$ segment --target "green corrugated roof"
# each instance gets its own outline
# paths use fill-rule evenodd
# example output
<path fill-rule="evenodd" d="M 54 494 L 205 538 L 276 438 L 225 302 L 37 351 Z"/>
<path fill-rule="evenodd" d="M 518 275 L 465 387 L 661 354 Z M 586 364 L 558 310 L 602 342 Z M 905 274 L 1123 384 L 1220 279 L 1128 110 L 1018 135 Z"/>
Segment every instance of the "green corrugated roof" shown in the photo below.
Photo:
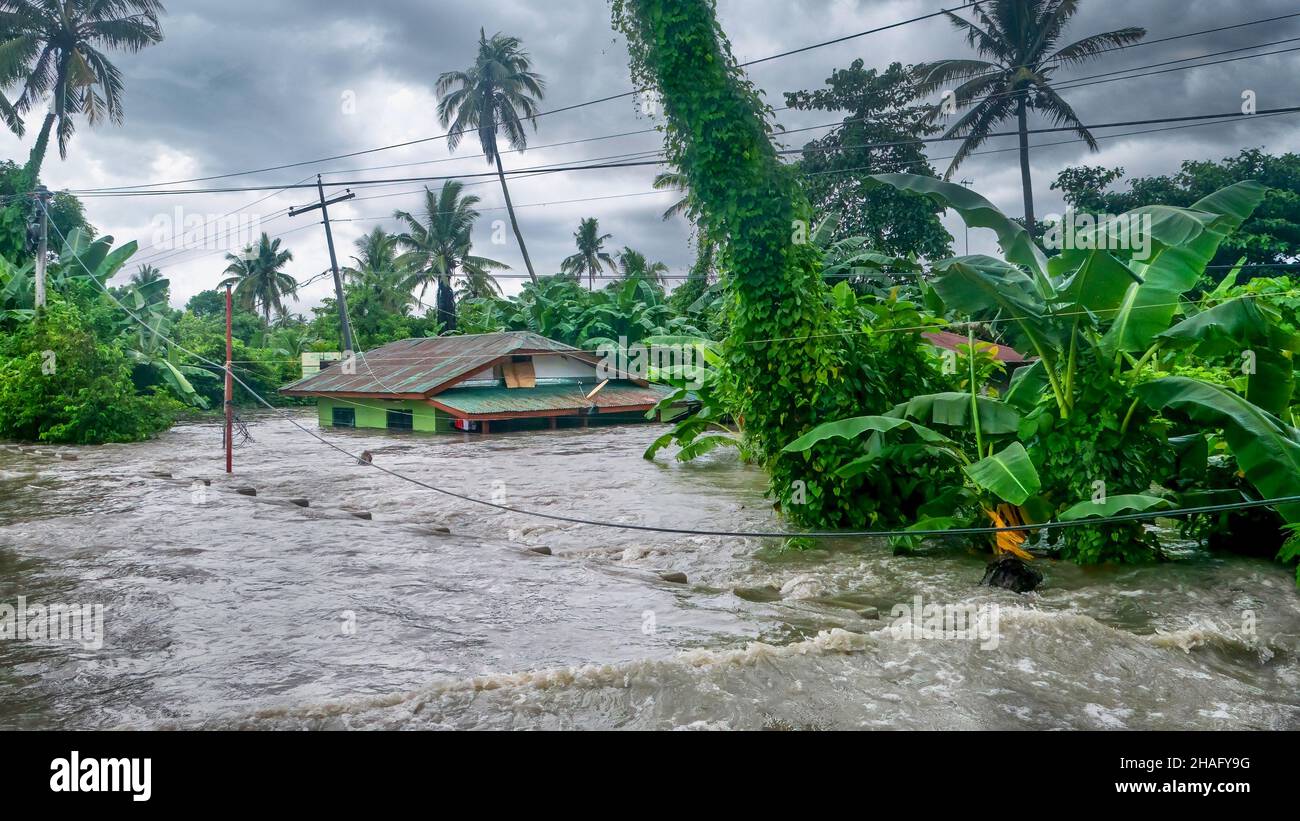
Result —
<path fill-rule="evenodd" d="M 610 382 L 592 401 L 584 397 L 596 386 L 589 384 L 550 384 L 529 388 L 480 387 L 452 388 L 436 396 L 434 401 L 467 416 L 548 411 L 575 412 L 589 408 L 593 403 L 602 411 L 613 411 L 623 408 L 655 404 L 675 389 L 661 385 L 641 387 L 631 383 Z"/>
<path fill-rule="evenodd" d="M 577 349 L 530 332 L 500 333 L 401 340 L 357 356 L 355 374 L 346 374 L 341 364 L 331 365 L 320 372 L 281 388 L 281 393 L 293 395 L 382 394 L 430 396 L 446 384 L 484 368 L 500 357 L 526 351 L 540 351 L 590 356 Z"/>

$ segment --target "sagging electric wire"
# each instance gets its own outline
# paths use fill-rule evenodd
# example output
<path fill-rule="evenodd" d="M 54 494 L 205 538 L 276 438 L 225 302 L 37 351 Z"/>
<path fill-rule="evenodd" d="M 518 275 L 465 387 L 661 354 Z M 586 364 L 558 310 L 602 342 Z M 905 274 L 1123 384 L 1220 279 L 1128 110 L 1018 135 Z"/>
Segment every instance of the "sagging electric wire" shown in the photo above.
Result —
<path fill-rule="evenodd" d="M 932 537 L 990 535 L 1006 532 L 1020 532 L 1097 526 L 1119 522 L 1135 522 L 1299 503 L 1300 495 L 1160 511 L 1150 511 L 1089 519 L 1009 526 L 935 529 L 826 531 L 739 531 L 691 529 L 601 521 L 528 510 L 476 498 L 430 484 L 365 460 L 308 428 L 260 395 L 230 369 L 182 346 L 149 324 L 124 304 L 90 272 L 78 251 L 73 255 L 91 280 L 96 283 L 109 299 L 157 338 L 199 360 L 226 372 L 260 403 L 303 432 L 360 465 L 365 465 L 398 479 L 440 494 L 473 504 L 529 517 L 600 528 L 683 535 L 747 538 L 810 539 Z M 56 226 L 55 231 L 66 246 L 66 238 Z"/>

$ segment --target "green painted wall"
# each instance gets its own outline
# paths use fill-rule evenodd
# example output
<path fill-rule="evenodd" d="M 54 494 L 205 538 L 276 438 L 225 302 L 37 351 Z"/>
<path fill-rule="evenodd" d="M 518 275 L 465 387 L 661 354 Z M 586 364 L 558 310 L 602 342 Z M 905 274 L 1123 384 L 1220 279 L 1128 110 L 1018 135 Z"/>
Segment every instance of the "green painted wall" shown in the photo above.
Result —
<path fill-rule="evenodd" d="M 425 432 L 449 432 L 453 430 L 451 417 L 424 403 L 412 401 L 391 401 L 370 399 L 355 401 L 343 401 L 321 397 L 317 399 L 318 420 L 321 427 L 332 427 L 333 407 L 350 408 L 354 411 L 356 427 L 387 429 L 387 410 L 406 410 L 412 413 L 414 430 Z"/>

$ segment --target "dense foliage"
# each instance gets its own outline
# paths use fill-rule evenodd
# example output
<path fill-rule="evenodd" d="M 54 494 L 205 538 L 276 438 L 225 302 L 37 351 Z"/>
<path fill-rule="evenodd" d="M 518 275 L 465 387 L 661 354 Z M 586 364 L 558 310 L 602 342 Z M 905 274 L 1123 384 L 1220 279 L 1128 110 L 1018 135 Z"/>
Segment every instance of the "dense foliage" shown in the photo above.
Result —
<path fill-rule="evenodd" d="M 1078 211 L 1108 214 L 1121 214 L 1140 207 L 1159 204 L 1187 207 L 1216 191 L 1234 183 L 1253 180 L 1266 186 L 1268 191 L 1257 209 L 1236 231 L 1225 239 L 1211 263 L 1211 278 L 1217 282 L 1240 257 L 1252 264 L 1288 263 L 1300 258 L 1300 154 L 1270 155 L 1254 147 L 1219 161 L 1184 161 L 1178 172 L 1171 175 L 1125 178 L 1123 168 L 1083 167 L 1068 168 L 1059 173 L 1051 188 L 1061 191 L 1067 204 Z M 1111 187 L 1122 179 L 1128 190 L 1114 191 Z M 1270 272 L 1263 270 L 1246 274 L 1268 276 Z"/>
<path fill-rule="evenodd" d="M 938 220 L 939 207 L 923 197 L 874 184 L 871 174 L 891 172 L 934 173 L 919 139 L 940 131 L 928 118 L 929 107 L 918 102 L 920 95 L 912 70 L 896 62 L 883 71 L 865 68 L 861 58 L 846 69 L 835 69 L 826 81 L 826 87 L 785 93 L 786 104 L 793 109 L 844 113 L 843 126 L 804 145 L 799 164 L 803 186 L 819 220 L 835 215 L 831 241 L 860 237 L 875 251 L 900 256 L 915 256 L 938 259 L 949 255 L 951 238 Z"/>
<path fill-rule="evenodd" d="M 1209 193 L 1184 208 L 1163 207 L 1128 216 L 1150 220 L 1152 254 L 1107 250 L 1103 224 L 1090 243 L 1048 259 L 1029 231 L 971 191 L 933 178 L 906 174 L 877 175 L 877 180 L 960 213 L 971 226 L 994 229 L 1005 257 L 971 256 L 939 260 L 915 289 L 920 305 L 899 300 L 897 291 L 823 286 L 825 271 L 885 260 L 862 238 L 810 242 L 808 201 L 771 150 L 765 110 L 737 68 L 708 1 L 614 0 L 615 23 L 628 36 L 634 79 L 663 97 L 668 150 L 705 232 L 720 244 L 721 293 L 730 330 L 701 398 L 701 413 L 683 420 L 649 452 L 676 441 L 685 457 L 731 443 L 767 466 L 778 505 L 795 521 L 822 526 L 893 525 L 935 530 L 982 522 L 1010 526 L 1156 510 L 1217 491 L 1196 480 L 1198 455 L 1216 448 L 1236 462 L 1252 493 L 1271 498 L 1298 492 L 1300 433 L 1289 423 L 1296 341 L 1281 314 L 1253 300 L 1225 298 L 1207 309 L 1179 298 L 1193 290 L 1223 243 L 1252 215 L 1268 193 L 1259 183 L 1242 183 Z M 1161 553 L 1156 534 L 1136 522 L 1065 530 L 1047 540 L 1063 555 L 1081 563 L 1140 560 Z M 976 324 L 1033 356 L 1002 393 L 992 382 L 991 350 L 974 339 Z M 970 336 L 958 359 L 936 368 L 916 334 L 931 324 L 955 324 Z M 1252 368 L 1228 387 L 1182 374 L 1223 367 L 1223 357 L 1246 354 Z M 1027 557 L 1028 530 L 998 534 L 993 549 Z M 1103 35 L 1124 43 L 1141 36 L 1137 30 Z M 1300 509 L 1284 506 L 1278 511 L 1294 525 Z M 1054 40 L 1067 16 L 1048 22 Z"/>

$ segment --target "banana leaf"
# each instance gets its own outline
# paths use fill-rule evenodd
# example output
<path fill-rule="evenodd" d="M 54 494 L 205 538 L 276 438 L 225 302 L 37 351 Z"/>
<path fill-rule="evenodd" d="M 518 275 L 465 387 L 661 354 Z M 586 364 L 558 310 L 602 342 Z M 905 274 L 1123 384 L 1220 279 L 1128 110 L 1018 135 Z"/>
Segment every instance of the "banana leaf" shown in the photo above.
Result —
<path fill-rule="evenodd" d="M 1199 426 L 1223 428 L 1225 440 L 1247 480 L 1267 499 L 1300 495 L 1300 432 L 1242 397 L 1221 387 L 1185 377 L 1166 377 L 1138 386 L 1137 394 L 1151 409 L 1181 414 Z M 1288 523 L 1300 523 L 1300 502 L 1278 506 L 1278 511 Z"/>
<path fill-rule="evenodd" d="M 1248 181 L 1229 186 L 1202 199 L 1187 210 L 1155 205 L 1132 213 L 1149 213 L 1152 218 L 1152 258 L 1148 261 L 1130 263 L 1144 281 L 1131 287 L 1116 311 L 1113 323 L 1101 341 L 1104 355 L 1147 350 L 1156 335 L 1167 329 L 1177 309 L 1181 296 L 1195 286 L 1226 235 L 1237 229 L 1258 207 L 1267 189 L 1259 183 Z"/>
<path fill-rule="evenodd" d="M 1155 509 L 1167 509 L 1173 506 L 1168 500 L 1163 498 L 1138 494 L 1107 496 L 1103 502 L 1085 501 L 1075 505 L 1061 513 L 1057 518 L 1061 521 L 1074 521 L 1091 518 L 1101 518 L 1134 513 L 1141 513 Z"/>
<path fill-rule="evenodd" d="M 1052 258 L 1048 268 L 1055 273 L 1059 270 L 1063 280 L 1058 289 L 1060 311 L 1065 312 L 1085 312 L 1095 314 L 1113 311 L 1119 307 L 1131 287 L 1144 281 L 1133 270 L 1105 250 L 1094 250 L 1085 252 L 1068 252 Z"/>
<path fill-rule="evenodd" d="M 1300 349 L 1300 340 L 1279 328 L 1279 317 L 1259 304 L 1256 299 L 1242 297 L 1225 302 L 1188 318 L 1156 337 L 1172 348 L 1193 348 L 1200 356 L 1249 356 L 1242 364 L 1249 364 L 1246 397 L 1252 403 L 1280 417 L 1289 408 L 1295 385 L 1294 362 L 1285 353 Z"/>
<path fill-rule="evenodd" d="M 865 433 L 884 433 L 898 429 L 906 429 L 914 431 L 922 440 L 937 444 L 954 444 L 951 439 L 929 428 L 903 419 L 884 416 L 862 416 L 823 424 L 815 428 L 784 447 L 782 452 L 790 453 L 806 451 L 819 442 L 835 438 L 850 440 L 856 439 Z"/>
<path fill-rule="evenodd" d="M 964 468 L 965 472 L 978 487 L 991 492 L 1004 501 L 1014 505 L 1020 505 L 1041 490 L 1041 482 L 1038 473 L 1023 446 L 1018 442 L 1014 442 L 1001 451 Z"/>
<path fill-rule="evenodd" d="M 1037 405 L 1041 397 L 1049 388 L 1049 379 L 1042 360 L 1036 360 L 1032 364 L 1019 367 L 1013 374 L 1008 389 L 1004 395 L 1004 402 L 1018 409 L 1023 413 L 1027 413 Z"/>
<path fill-rule="evenodd" d="M 1047 278 L 1047 258 L 1022 225 L 1010 219 L 987 199 L 963 186 L 943 181 L 933 177 L 910 174 L 889 173 L 872 175 L 873 179 L 890 185 L 901 190 L 922 194 L 940 205 L 957 211 L 968 226 L 993 229 L 1007 260 L 1028 268 L 1040 290 L 1040 296 L 1046 298 L 1052 295 L 1053 289 Z"/>
<path fill-rule="evenodd" d="M 995 307 L 1015 323 L 1014 327 L 1026 338 L 1041 358 L 1049 358 L 1056 347 L 1057 338 L 1063 334 L 1048 317 L 1048 306 L 1037 292 L 1030 277 L 1016 267 L 996 258 L 977 255 L 944 260 L 933 267 L 935 290 L 948 308 L 969 315 Z"/>
<path fill-rule="evenodd" d="M 918 396 L 891 409 L 885 416 L 915 420 L 927 424 L 973 429 L 971 422 L 971 395 L 956 391 Z M 979 410 L 980 430 L 985 435 L 999 435 L 1017 432 L 1021 414 L 1013 407 L 996 399 L 980 396 L 975 399 Z"/>

